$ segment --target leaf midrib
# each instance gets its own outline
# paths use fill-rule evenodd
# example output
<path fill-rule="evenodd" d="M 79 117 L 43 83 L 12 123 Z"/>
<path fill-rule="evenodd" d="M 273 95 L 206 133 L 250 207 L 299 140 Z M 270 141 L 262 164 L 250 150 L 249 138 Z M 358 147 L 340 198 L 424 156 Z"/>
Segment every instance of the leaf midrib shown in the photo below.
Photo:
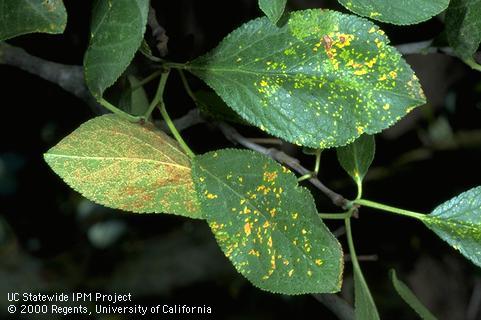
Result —
<path fill-rule="evenodd" d="M 185 170 L 191 170 L 191 168 L 181 165 L 174 163 L 167 162 L 153 159 L 131 157 L 111 157 L 81 156 L 69 155 L 52 153 L 48 153 L 44 155 L 47 157 L 53 157 L 71 159 L 82 160 L 89 161 L 87 160 L 108 161 L 116 161 L 139 162 L 151 162 L 161 164 L 166 166 L 170 166 Z"/>

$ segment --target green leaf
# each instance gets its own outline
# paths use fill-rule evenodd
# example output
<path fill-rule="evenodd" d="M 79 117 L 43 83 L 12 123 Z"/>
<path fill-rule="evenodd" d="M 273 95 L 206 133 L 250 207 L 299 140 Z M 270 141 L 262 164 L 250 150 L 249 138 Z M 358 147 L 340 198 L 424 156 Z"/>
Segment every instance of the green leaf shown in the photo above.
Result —
<path fill-rule="evenodd" d="M 342 281 L 343 259 L 341 246 L 319 217 L 312 196 L 308 190 L 298 186 L 296 177 L 289 170 L 263 155 L 251 151 L 241 150 L 221 150 L 196 157 L 193 162 L 193 173 L 194 181 L 204 216 L 207 220 L 221 248 L 237 270 L 256 286 L 266 291 L 288 294 L 331 292 L 339 291 Z"/>
<path fill-rule="evenodd" d="M 236 123 L 241 124 L 246 124 L 246 122 L 236 113 L 230 108 L 226 104 L 215 92 L 209 91 L 200 90 L 195 93 L 196 100 L 199 106 L 200 111 L 206 116 L 214 120 L 221 121 L 227 121 Z"/>
<path fill-rule="evenodd" d="M 360 320 L 378 320 L 379 318 L 378 312 L 374 301 L 368 286 L 366 282 L 359 264 L 356 253 L 353 240 L 351 224 L 351 221 L 348 217 L 345 222 L 347 237 L 348 244 L 352 262 L 354 279 L 355 316 L 355 319 Z"/>
<path fill-rule="evenodd" d="M 91 36 L 89 46 L 86 52 L 84 60 L 85 77 L 87 85 L 95 97 L 99 99 L 101 98 L 105 89 L 111 86 L 115 82 L 130 63 L 134 56 L 142 41 L 146 26 L 149 7 L 149 0 L 118 0 L 114 1 L 102 0 L 97 0 L 94 6 L 91 27 Z"/>
<path fill-rule="evenodd" d="M 424 320 L 436 320 L 436 317 L 431 314 L 431 313 L 419 300 L 409 288 L 408 286 L 398 279 L 395 270 L 391 268 L 390 272 L 390 276 L 393 283 L 394 287 L 397 292 L 406 303 Z"/>
<path fill-rule="evenodd" d="M 149 124 L 140 125 L 129 122 L 118 116 L 111 114 L 95 118 L 83 124 L 44 155 L 46 162 L 67 184 L 90 200 L 109 207 L 138 213 L 161 212 L 177 214 L 199 219 L 201 216 L 191 176 L 191 164 L 189 159 L 181 150 L 175 141 L 162 132 L 156 130 Z"/>
<path fill-rule="evenodd" d="M 481 267 L 481 187 L 476 187 L 459 195 L 435 208 L 431 214 L 425 216 L 421 219 L 425 225 L 462 254 L 476 265 Z"/>
<path fill-rule="evenodd" d="M 355 316 L 356 320 L 376 320 L 380 319 L 375 303 L 370 292 L 369 288 L 359 267 L 354 267 L 354 276 L 355 312 Z"/>
<path fill-rule="evenodd" d="M 33 33 L 45 33 L 56 34 L 63 33 L 67 22 L 67 13 L 62 0 L 0 0 L 0 41 L 24 34 Z"/>
<path fill-rule="evenodd" d="M 358 185 L 361 183 L 369 168 L 374 158 L 375 150 L 375 143 L 374 136 L 364 134 L 348 146 L 337 148 L 337 157 L 339 162 L 343 168 L 353 179 Z"/>
<path fill-rule="evenodd" d="M 368 17 L 375 20 L 400 25 L 406 25 L 419 23 L 427 20 L 445 10 L 448 6 L 450 0 L 400 0 L 396 1 L 376 0 L 338 0 L 344 7 L 353 12 L 362 16 Z"/>
<path fill-rule="evenodd" d="M 149 101 L 146 93 L 144 89 L 140 84 L 140 81 L 135 77 L 129 74 L 128 78 L 129 84 L 129 93 L 128 108 L 124 109 L 128 113 L 135 116 L 141 116 L 145 114 L 149 107 Z"/>
<path fill-rule="evenodd" d="M 365 19 L 328 10 L 307 10 L 292 13 L 287 24 L 279 28 L 272 24 L 266 17 L 251 21 L 234 31 L 209 53 L 189 63 L 185 67 L 212 87 L 227 104 L 249 122 L 272 134 L 297 144 L 317 148 L 325 148 L 345 145 L 364 133 L 373 134 L 381 131 L 394 123 L 415 107 L 425 103 L 425 98 L 417 78 L 398 52 L 389 45 L 383 31 Z"/>
<path fill-rule="evenodd" d="M 286 6 L 287 0 L 258 0 L 258 4 L 260 8 L 271 21 L 275 25 L 279 20 L 284 12 Z"/>
<path fill-rule="evenodd" d="M 458 56 L 464 60 L 465 60 L 475 63 L 473 56 L 478 49 L 481 42 L 481 0 L 452 0 L 446 14 L 446 17 L 445 21 L 446 25 L 448 42 Z"/>

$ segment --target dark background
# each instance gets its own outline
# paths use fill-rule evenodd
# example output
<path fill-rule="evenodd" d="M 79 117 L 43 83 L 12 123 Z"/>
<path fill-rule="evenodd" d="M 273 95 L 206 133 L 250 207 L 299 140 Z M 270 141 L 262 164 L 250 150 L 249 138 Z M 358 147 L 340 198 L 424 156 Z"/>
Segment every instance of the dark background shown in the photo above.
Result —
<path fill-rule="evenodd" d="M 2 79 L 0 177 L 0 318 L 8 318 L 6 292 L 131 292 L 136 303 L 147 305 L 170 303 L 212 306 L 212 319 L 272 319 L 313 314 L 319 319 L 334 319 L 331 313 L 311 296 L 287 296 L 270 294 L 256 289 L 234 270 L 217 246 L 205 223 L 169 215 L 137 215 L 120 212 L 93 204 L 69 188 L 45 164 L 41 155 L 81 124 L 95 115 L 85 103 L 51 83 L 12 67 L 0 66 Z M 481 77 L 455 58 L 438 54 L 406 57 L 420 78 L 428 98 L 428 104 L 417 109 L 392 128 L 377 136 L 377 154 L 364 186 L 366 198 L 420 212 L 429 212 L 437 205 L 464 191 L 481 184 L 480 164 L 481 156 Z M 417 221 L 363 208 L 352 226 L 359 255 L 377 255 L 377 261 L 361 262 L 381 314 L 386 319 L 416 319 L 415 315 L 396 294 L 388 277 L 388 268 L 394 268 L 439 319 L 480 319 L 481 281 L 479 270 Z M 255 0 L 223 1 L 178 0 L 174 1 L 153 1 L 160 22 L 165 28 L 169 37 L 169 60 L 182 62 L 200 55 L 216 45 L 224 36 L 244 22 L 261 15 Z M 65 35 L 31 34 L 7 42 L 24 48 L 30 53 L 48 60 L 68 64 L 81 64 L 88 41 L 91 4 L 83 1 L 65 1 L 70 17 Z M 416 26 L 402 27 L 380 24 L 394 44 L 431 39 L 443 32 L 442 16 Z M 206 123 L 184 130 L 183 135 L 197 153 L 231 145 L 218 130 Z M 338 165 L 333 150 L 323 153 L 320 177 L 329 186 L 350 198 L 356 193 L 354 187 Z M 173 74 L 167 88 L 167 107 L 174 118 L 183 115 L 194 106 L 183 91 L 178 78 Z M 325 7 L 346 11 L 332 1 L 310 0 L 289 0 L 289 10 Z M 352 280 L 350 263 L 346 262 L 343 297 L 352 302 Z M 321 211 L 330 212 L 335 209 L 321 193 L 313 191 Z M 301 159 L 306 166 L 312 166 L 313 159 L 286 145 L 285 149 Z M 263 136 L 252 128 L 238 127 L 248 136 Z M 189 77 L 194 89 L 204 88 L 200 81 Z M 327 222 L 332 231 L 340 229 L 341 224 Z M 135 61 L 141 66 L 146 60 L 139 55 Z M 119 315 L 102 319 L 128 319 Z"/>

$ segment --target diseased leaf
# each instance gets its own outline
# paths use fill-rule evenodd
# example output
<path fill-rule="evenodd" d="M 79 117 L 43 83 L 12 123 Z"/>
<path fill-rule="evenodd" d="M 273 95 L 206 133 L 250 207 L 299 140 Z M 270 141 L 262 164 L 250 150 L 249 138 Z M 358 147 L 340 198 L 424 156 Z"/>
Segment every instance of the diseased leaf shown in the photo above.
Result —
<path fill-rule="evenodd" d="M 258 4 L 260 8 L 266 15 L 271 21 L 275 25 L 279 20 L 284 12 L 286 6 L 287 0 L 258 0 Z"/>
<path fill-rule="evenodd" d="M 481 42 L 481 0 L 452 0 L 447 11 L 445 21 L 446 25 L 448 42 L 458 56 L 464 60 L 475 64 L 473 56 L 478 49 Z"/>
<path fill-rule="evenodd" d="M 440 205 L 429 215 L 424 216 L 422 220 L 424 224 L 475 264 L 481 267 L 481 187 L 476 187 Z"/>
<path fill-rule="evenodd" d="M 374 134 L 393 124 L 415 107 L 425 103 L 425 98 L 417 78 L 409 66 L 395 49 L 389 45 L 383 31 L 365 19 L 328 10 L 306 10 L 292 13 L 287 24 L 281 27 L 274 26 L 266 17 L 248 22 L 233 32 L 222 41 L 219 46 L 207 54 L 187 64 L 186 68 L 209 84 L 228 105 L 249 122 L 272 134 L 297 144 L 317 148 L 325 148 L 344 145 L 352 141 L 363 133 Z"/>
<path fill-rule="evenodd" d="M 86 52 L 84 60 L 84 64 L 86 83 L 90 90 L 97 99 L 101 98 L 104 91 L 113 84 L 127 67 L 133 58 L 142 41 L 146 27 L 149 4 L 149 0 L 117 0 L 113 1 L 103 0 L 97 0 L 94 5 L 91 26 L 91 36 L 89 46 Z"/>
<path fill-rule="evenodd" d="M 319 217 L 312 196 L 308 190 L 298 186 L 296 177 L 287 169 L 261 154 L 244 150 L 222 150 L 195 157 L 193 164 L 193 173 L 194 181 L 204 216 L 207 220 L 221 248 L 237 270 L 256 286 L 266 291 L 288 294 L 331 292 L 339 291 L 342 281 L 343 259 L 341 246 Z"/>
<path fill-rule="evenodd" d="M 132 123 L 112 114 L 95 118 L 83 124 L 44 155 L 46 162 L 67 184 L 90 200 L 109 207 L 138 213 L 161 212 L 177 214 L 199 219 L 201 216 L 191 176 L 191 164 L 189 159 L 181 150 L 175 141 L 162 132 L 156 130 L 149 124 L 141 125 Z"/>
<path fill-rule="evenodd" d="M 432 314 L 419 300 L 409 288 L 408 286 L 398 279 L 395 270 L 391 268 L 390 272 L 390 276 L 393 283 L 394 287 L 397 292 L 406 303 L 424 320 L 436 320 L 436 317 L 432 315 Z"/>
<path fill-rule="evenodd" d="M 0 41 L 6 40 L 13 37 L 30 33 L 45 33 L 56 34 L 63 33 L 67 22 L 67 13 L 62 0 L 0 0 Z"/>
<path fill-rule="evenodd" d="M 363 134 L 351 144 L 343 147 L 337 148 L 337 157 L 339 162 L 343 168 L 353 179 L 358 185 L 361 183 L 369 168 L 374 158 L 375 150 L 375 143 L 374 136 Z"/>
<path fill-rule="evenodd" d="M 399 0 L 395 1 L 377 0 L 338 0 L 345 8 L 359 15 L 380 21 L 400 25 L 406 25 L 419 23 L 429 19 L 445 10 L 448 6 L 450 0 Z"/>

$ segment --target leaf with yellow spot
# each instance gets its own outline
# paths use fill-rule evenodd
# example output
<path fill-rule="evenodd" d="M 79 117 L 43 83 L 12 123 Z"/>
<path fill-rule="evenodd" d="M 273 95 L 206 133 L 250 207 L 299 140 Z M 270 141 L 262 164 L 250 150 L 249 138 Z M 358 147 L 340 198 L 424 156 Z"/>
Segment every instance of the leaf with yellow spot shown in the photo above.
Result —
<path fill-rule="evenodd" d="M 6 40 L 10 38 L 25 34 L 39 32 L 43 33 L 56 34 L 63 33 L 67 23 L 67 13 L 62 0 L 0 0 L 0 41 Z"/>
<path fill-rule="evenodd" d="M 46 153 L 44 157 L 49 166 L 70 186 L 92 201 L 110 207 L 138 213 L 161 212 L 176 214 L 194 218 L 202 218 L 191 176 L 191 162 L 175 141 L 164 133 L 156 130 L 149 124 L 141 125 L 132 123 L 112 114 L 95 118 L 83 124 Z"/>
<path fill-rule="evenodd" d="M 406 115 L 411 108 L 424 104 L 425 98 L 417 78 L 409 66 L 394 47 L 388 45 L 389 41 L 382 30 L 366 19 L 329 10 L 307 10 L 290 13 L 288 22 L 280 27 L 274 25 L 265 17 L 248 22 L 227 36 L 215 49 L 183 67 L 202 79 L 217 92 L 220 97 L 245 120 L 276 136 L 297 144 L 317 148 L 325 148 L 345 145 L 364 133 L 372 134 L 382 131 Z M 391 105 L 388 111 L 382 107 L 387 104 Z"/>
<path fill-rule="evenodd" d="M 219 245 L 238 271 L 257 287 L 267 291 L 288 294 L 331 292 L 339 291 L 342 282 L 343 258 L 341 246 L 319 217 L 312 196 L 308 190 L 298 185 L 296 176 L 268 157 L 251 151 L 229 149 L 198 156 L 193 160 L 193 177 L 203 213 L 217 239 Z M 219 195 L 214 199 L 208 199 L 205 192 Z"/>
<path fill-rule="evenodd" d="M 378 0 L 338 0 L 345 8 L 359 15 L 383 22 L 399 25 L 407 25 L 419 23 L 429 19 L 445 10 L 448 6 L 450 0 L 398 0 L 394 1 Z"/>
<path fill-rule="evenodd" d="M 284 12 L 286 6 L 287 0 L 259 0 L 258 3 L 259 7 L 274 24 L 278 22 Z"/>
<path fill-rule="evenodd" d="M 477 187 L 463 193 L 452 199 L 442 204 L 433 210 L 431 214 L 422 217 L 421 219 L 425 225 L 476 265 L 481 267 L 481 187 Z"/>
<path fill-rule="evenodd" d="M 352 178 L 358 186 L 360 186 L 364 177 L 366 174 L 374 158 L 375 150 L 375 143 L 374 136 L 364 134 L 352 143 L 346 146 L 337 148 L 337 157 L 339 162 L 343 168 Z"/>

